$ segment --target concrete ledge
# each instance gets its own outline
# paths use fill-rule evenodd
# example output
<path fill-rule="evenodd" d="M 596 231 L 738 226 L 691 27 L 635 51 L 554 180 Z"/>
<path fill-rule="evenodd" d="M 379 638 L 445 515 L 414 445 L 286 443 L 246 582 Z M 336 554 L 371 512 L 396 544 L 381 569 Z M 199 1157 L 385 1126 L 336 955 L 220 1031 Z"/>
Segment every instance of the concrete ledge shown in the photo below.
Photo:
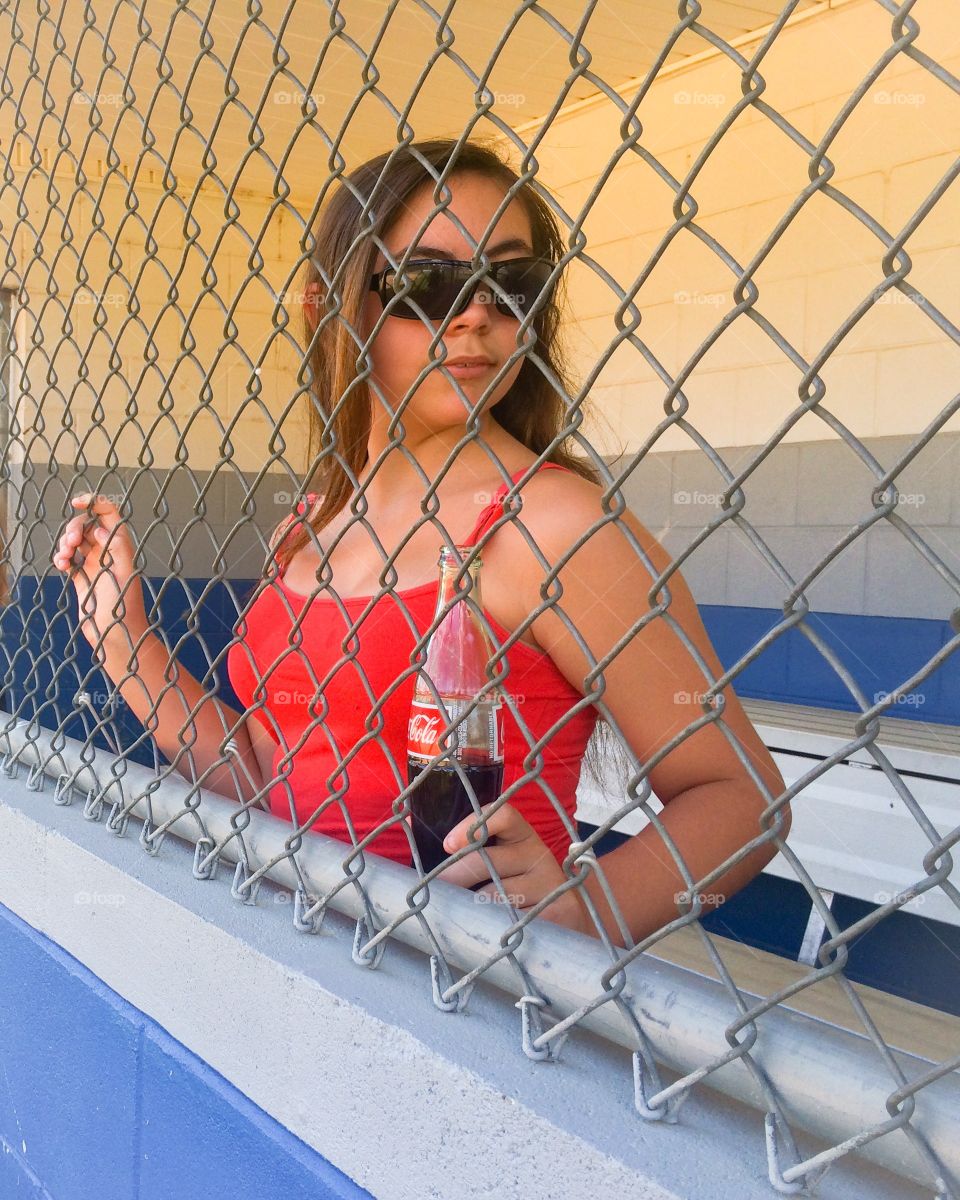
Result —
<path fill-rule="evenodd" d="M 0 959 L 6 968 L 0 980 L 0 1027 L 4 1030 L 0 1100 L 0 1195 L 43 1200 L 168 1200 L 172 1197 L 265 1194 L 275 1191 L 287 1200 L 368 1200 L 370 1195 L 311 1149 L 55 943 L 0 905 Z"/>
<path fill-rule="evenodd" d="M 700 1089 L 691 1094 L 676 1125 L 645 1124 L 634 1110 L 629 1055 L 583 1030 L 569 1037 L 559 1064 L 533 1063 L 521 1051 L 519 1014 L 499 990 L 478 985 L 464 1014 L 442 1014 L 432 1004 L 426 959 L 411 948 L 392 941 L 376 971 L 355 965 L 350 956 L 353 925 L 330 911 L 319 936 L 299 934 L 292 928 L 290 896 L 265 881 L 255 911 L 231 899 L 228 876 L 200 883 L 191 876 L 192 848 L 169 836 L 155 859 L 143 854 L 132 832 L 119 839 L 100 824 L 84 820 L 80 805 L 55 806 L 48 791 L 30 792 L 23 782 L 0 776 L 0 835 L 5 867 L 0 883 L 0 902 L 85 965 L 91 972 L 348 1177 L 383 1200 L 494 1195 L 531 1200 L 617 1189 L 632 1197 L 771 1197 L 759 1115 Z M 921 1197 L 928 1193 L 861 1161 L 844 1160 L 834 1166 L 817 1191 L 823 1199 Z M 814 1153 L 821 1147 L 801 1137 L 801 1153 Z"/>

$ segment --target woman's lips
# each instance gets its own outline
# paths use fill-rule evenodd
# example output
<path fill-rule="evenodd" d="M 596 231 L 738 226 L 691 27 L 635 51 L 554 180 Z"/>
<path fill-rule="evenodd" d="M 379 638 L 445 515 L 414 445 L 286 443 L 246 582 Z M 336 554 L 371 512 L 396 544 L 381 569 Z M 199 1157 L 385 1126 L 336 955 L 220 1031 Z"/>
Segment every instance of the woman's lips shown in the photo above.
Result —
<path fill-rule="evenodd" d="M 473 363 L 463 363 L 443 364 L 446 368 L 455 378 L 462 379 L 466 379 L 480 376 L 490 372 L 493 368 L 493 364 L 489 362 L 477 362 Z"/>

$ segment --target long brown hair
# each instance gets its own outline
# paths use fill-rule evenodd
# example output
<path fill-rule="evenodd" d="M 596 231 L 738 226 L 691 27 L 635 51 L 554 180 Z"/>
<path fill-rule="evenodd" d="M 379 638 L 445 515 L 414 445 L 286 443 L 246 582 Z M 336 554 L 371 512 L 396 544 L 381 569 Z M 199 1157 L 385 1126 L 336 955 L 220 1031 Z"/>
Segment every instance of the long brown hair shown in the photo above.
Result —
<path fill-rule="evenodd" d="M 286 523 L 277 531 L 271 547 L 281 568 L 341 511 L 353 495 L 354 481 L 366 464 L 373 396 L 357 369 L 357 346 L 350 328 L 358 332 L 378 249 L 374 234 L 382 240 L 413 193 L 427 182 L 435 183 L 423 160 L 440 176 L 456 152 L 451 174 L 476 173 L 512 189 L 528 215 L 534 255 L 558 261 L 566 251 L 563 234 L 549 205 L 500 155 L 494 145 L 478 140 L 433 139 L 417 142 L 370 159 L 345 177 L 321 212 L 314 230 L 314 248 L 303 281 L 303 295 L 314 284 L 321 298 L 316 331 L 303 311 L 304 345 L 311 345 L 308 360 L 311 371 L 307 463 L 318 460 L 310 478 L 322 498 L 316 510 L 297 522 L 278 548 Z M 538 356 L 560 386 L 559 392 L 536 363 L 525 357 L 514 385 L 489 412 L 503 428 L 539 457 L 555 442 L 544 460 L 564 466 L 597 484 L 601 478 L 589 460 L 572 455 L 558 436 L 568 422 L 564 397 L 574 392 L 559 333 L 564 293 L 562 275 L 548 303 L 541 307 L 533 322 Z M 597 783 L 605 782 L 604 764 L 615 763 L 622 781 L 629 776 L 629 766 L 614 730 L 601 718 L 586 750 L 583 762 Z M 364 203 L 377 196 L 374 216 L 363 214 Z"/>
<path fill-rule="evenodd" d="M 559 261 L 567 247 L 550 205 L 513 170 L 492 145 L 480 140 L 433 139 L 416 142 L 372 158 L 344 177 L 321 212 L 313 232 L 313 249 L 303 282 L 302 294 L 315 285 L 320 299 L 316 331 L 303 311 L 303 329 L 310 370 L 308 464 L 318 462 L 310 477 L 322 499 L 313 513 L 297 523 L 275 555 L 282 568 L 321 530 L 342 510 L 352 497 L 355 480 L 366 463 L 372 419 L 372 394 L 357 370 L 357 345 L 350 328 L 358 332 L 378 249 L 374 235 L 383 240 L 413 193 L 427 182 L 436 183 L 423 161 L 439 175 L 454 158 L 450 174 L 475 173 L 514 189 L 530 220 L 533 254 Z M 563 393 L 572 393 L 559 335 L 562 305 L 562 284 L 559 280 L 549 303 L 542 306 L 533 323 L 537 353 L 563 389 L 558 391 L 538 365 L 526 357 L 512 387 L 489 412 L 505 430 L 538 456 L 544 452 L 567 423 Z M 545 459 L 562 465 L 595 483 L 600 478 L 589 461 L 573 456 L 560 441 Z M 376 203 L 362 211 L 372 196 Z"/>

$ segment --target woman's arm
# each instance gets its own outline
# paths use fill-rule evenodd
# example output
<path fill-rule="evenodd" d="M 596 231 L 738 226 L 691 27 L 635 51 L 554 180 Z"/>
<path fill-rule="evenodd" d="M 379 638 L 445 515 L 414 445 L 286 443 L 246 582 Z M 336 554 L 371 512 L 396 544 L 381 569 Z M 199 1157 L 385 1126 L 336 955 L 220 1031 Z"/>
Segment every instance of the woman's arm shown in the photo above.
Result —
<path fill-rule="evenodd" d="M 118 687 L 121 696 L 138 720 L 152 733 L 159 750 L 186 780 L 201 779 L 203 787 L 245 805 L 263 790 L 265 781 L 272 778 L 272 752 L 274 744 L 252 713 L 245 718 L 216 697 L 171 656 L 163 640 L 151 631 L 143 638 L 130 638 L 125 626 L 104 639 L 95 655 L 103 670 Z M 219 749 L 233 726 L 238 761 L 232 763 Z M 136 668 L 131 667 L 135 644 Z"/>
<path fill-rule="evenodd" d="M 206 689 L 171 656 L 164 642 L 149 628 L 139 576 L 134 563 L 135 548 L 131 534 L 112 499 L 86 493 L 72 499 L 73 508 L 84 507 L 88 513 L 69 518 L 52 559 L 54 566 L 70 578 L 77 597 L 80 630 L 93 649 L 94 658 L 113 682 L 138 720 L 151 731 L 160 750 L 188 782 L 195 771 L 205 787 L 245 804 L 264 789 L 264 782 L 272 777 L 272 740 L 251 713 L 245 720 Z M 220 751 L 229 730 L 233 728 L 238 761 L 233 763 Z"/>
<path fill-rule="evenodd" d="M 762 787 L 775 799 L 784 789 L 783 779 L 729 684 L 724 690 L 723 719 L 750 765 L 748 770 L 715 721 L 690 734 L 648 771 L 649 784 L 664 807 L 658 818 L 686 864 L 695 885 L 761 833 L 759 816 L 768 805 Z M 606 656 L 651 608 L 649 594 L 653 580 L 622 529 L 612 521 L 591 534 L 558 572 L 562 593 L 556 606 L 548 606 L 532 621 L 532 633 L 567 680 L 582 692 L 592 667 L 560 613 L 576 628 L 597 662 Z M 640 765 L 649 763 L 673 738 L 705 715 L 699 699 L 710 682 L 667 618 L 657 615 L 634 635 L 603 671 L 604 702 Z M 659 830 L 652 824 L 599 861 L 633 938 L 639 940 L 680 915 L 677 894 L 689 890 Z M 602 491 L 590 482 L 559 472 L 541 472 L 525 491 L 521 521 L 552 566 L 604 515 L 598 501 Z M 667 581 L 672 600 L 667 611 L 701 654 L 714 678 L 723 674 L 691 593 L 677 572 Z M 705 894 L 704 911 L 717 906 L 749 882 L 778 852 L 769 839 L 724 873 L 696 890 Z M 530 612 L 541 606 L 544 571 L 518 530 L 513 530 L 518 583 Z M 631 513 L 620 516 L 659 573 L 671 562 L 669 555 Z M 597 875 L 590 872 L 585 885 L 610 936 L 619 943 L 622 937 Z M 791 823 L 788 804 L 779 810 L 779 836 L 785 839 Z"/>

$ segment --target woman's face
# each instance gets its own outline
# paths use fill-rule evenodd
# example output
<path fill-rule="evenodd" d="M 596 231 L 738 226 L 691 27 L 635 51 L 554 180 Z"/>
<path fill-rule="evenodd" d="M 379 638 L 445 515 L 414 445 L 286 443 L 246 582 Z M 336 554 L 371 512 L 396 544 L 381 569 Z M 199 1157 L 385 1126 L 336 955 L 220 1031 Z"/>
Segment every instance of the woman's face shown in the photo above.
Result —
<path fill-rule="evenodd" d="M 455 385 L 436 367 L 423 379 L 401 418 L 409 430 L 417 423 L 420 433 L 464 426 L 469 412 L 457 390 L 459 386 L 472 407 L 516 348 L 520 319 L 500 312 L 492 301 L 491 288 L 479 286 L 465 311 L 451 319 L 433 355 L 435 359 L 444 347 L 448 360 L 466 356 L 489 361 L 479 374 L 457 376 Z M 410 245 L 416 243 L 414 258 L 471 260 L 474 247 L 460 231 L 449 214 L 451 210 L 476 242 L 480 241 L 504 196 L 503 186 L 481 175 L 464 173 L 447 180 L 453 198 L 447 210 L 437 213 L 417 239 L 417 232 L 433 209 L 431 181 L 414 194 L 383 240 L 397 263 Z M 374 379 L 394 410 L 430 359 L 429 346 L 440 322 L 427 324 L 419 315 L 416 320 L 387 316 L 370 348 Z M 502 213 L 483 248 L 492 262 L 533 256 L 530 222 L 520 201 L 514 198 Z M 504 396 L 516 380 L 525 360 L 519 356 L 483 402 L 485 412 Z M 383 310 L 379 295 L 370 291 L 363 312 L 363 336 L 367 339 Z M 387 414 L 373 390 L 374 421 Z M 385 256 L 378 252 L 374 273 L 389 265 Z"/>

